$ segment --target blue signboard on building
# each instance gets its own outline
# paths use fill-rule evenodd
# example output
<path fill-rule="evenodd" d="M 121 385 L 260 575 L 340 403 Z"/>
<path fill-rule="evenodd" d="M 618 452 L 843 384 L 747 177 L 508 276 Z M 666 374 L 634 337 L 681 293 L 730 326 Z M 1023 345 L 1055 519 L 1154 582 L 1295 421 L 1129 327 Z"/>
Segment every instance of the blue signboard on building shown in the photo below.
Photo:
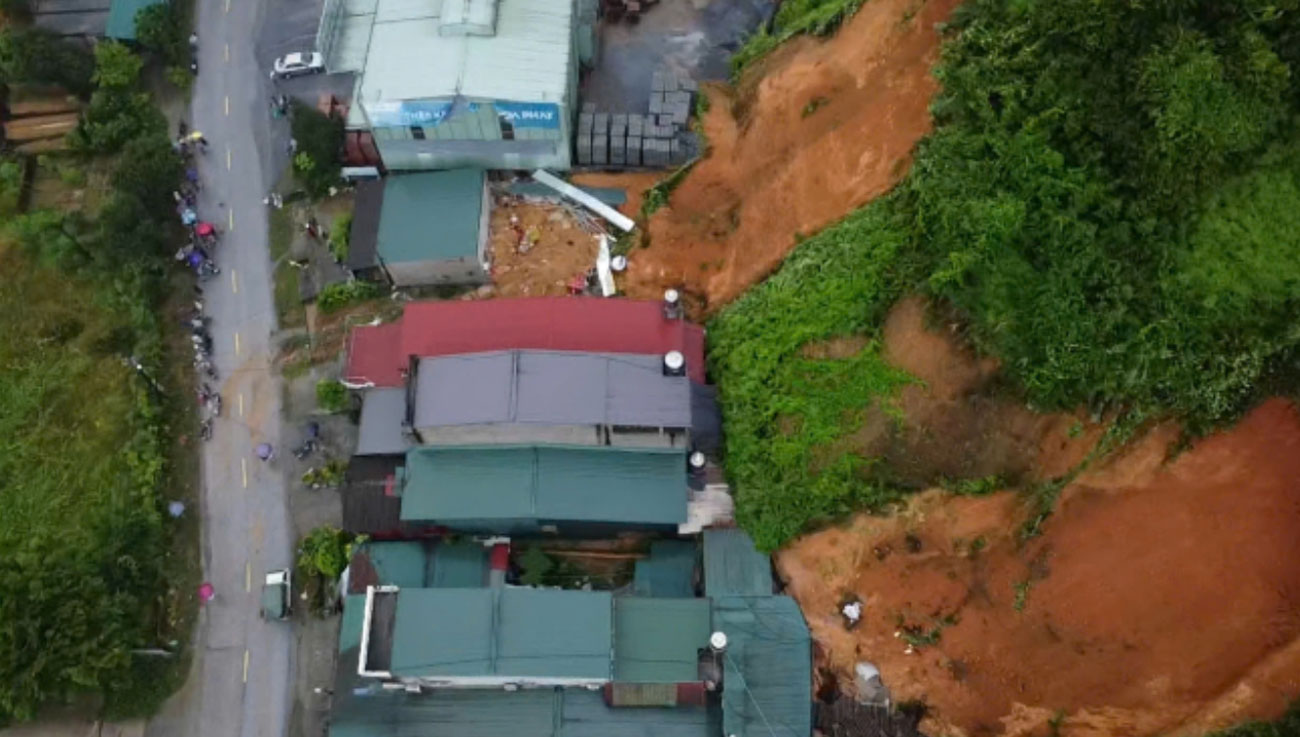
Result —
<path fill-rule="evenodd" d="M 560 125 L 560 116 L 559 107 L 553 103 L 532 103 L 494 102 L 493 105 L 499 117 L 508 121 L 516 128 L 531 128 L 558 129 Z"/>
<path fill-rule="evenodd" d="M 437 125 L 446 119 L 452 108 L 451 102 L 443 100 L 417 100 L 413 101 L 382 102 L 365 105 L 365 110 L 373 127 L 423 126 Z"/>

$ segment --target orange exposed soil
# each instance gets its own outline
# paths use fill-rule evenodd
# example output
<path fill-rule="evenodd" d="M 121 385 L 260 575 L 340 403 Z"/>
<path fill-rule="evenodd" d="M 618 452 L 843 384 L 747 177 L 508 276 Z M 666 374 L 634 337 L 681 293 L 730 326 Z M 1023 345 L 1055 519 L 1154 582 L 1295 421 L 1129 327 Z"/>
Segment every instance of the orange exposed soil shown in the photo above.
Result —
<path fill-rule="evenodd" d="M 890 519 L 865 516 L 801 539 L 778 556 L 778 568 L 802 606 L 830 669 L 846 684 L 857 660 L 877 664 L 896 700 L 923 699 L 930 707 L 930 733 L 982 735 L 1047 735 L 1057 714 L 1061 735 L 1191 734 L 1250 718 L 1275 718 L 1300 689 L 1300 411 L 1285 401 L 1273 399 L 1229 431 L 1204 439 L 1168 462 L 1179 428 L 1164 424 L 1066 488 L 1042 536 L 1021 545 L 1015 537 L 1027 506 L 1011 492 L 973 499 L 927 491 Z M 927 382 L 902 398 L 905 420 L 944 436 L 995 369 L 923 327 L 921 302 L 907 300 L 892 312 L 885 329 L 886 355 Z M 1040 417 L 989 399 L 984 408 L 997 419 L 955 439 L 952 456 L 976 458 L 998 453 L 1041 478 L 1056 475 L 1080 460 L 1099 432 L 1089 427 L 1072 439 L 1060 427 L 1066 416 Z M 865 603 L 864 621 L 852 633 L 843 629 L 835 607 L 850 592 Z M 921 645 L 907 653 L 907 632 Z"/>
<path fill-rule="evenodd" d="M 865 458 L 883 458 L 892 482 L 922 488 L 941 479 L 979 479 L 993 476 L 1016 486 L 1058 478 L 1082 462 L 1103 434 L 1104 427 L 1073 414 L 1041 414 L 1030 411 L 1015 399 L 1000 395 L 995 384 L 998 366 L 994 359 L 979 359 L 946 335 L 927 329 L 926 301 L 916 297 L 903 299 L 892 309 L 882 328 L 884 358 L 922 381 L 902 388 L 895 403 L 901 420 L 878 408 L 869 409 L 862 429 L 826 450 L 833 457 L 848 449 Z M 850 343 L 841 346 L 824 344 L 805 346 L 805 354 L 839 355 L 862 346 Z"/>
<path fill-rule="evenodd" d="M 707 88 L 712 105 L 702 124 L 712 149 L 672 194 L 669 204 L 653 215 L 648 225 L 649 248 L 633 250 L 628 274 L 619 286 L 634 296 L 656 297 L 665 286 L 680 286 L 695 301 L 710 309 L 729 301 L 776 268 L 801 234 L 812 234 L 890 188 L 906 170 L 914 144 L 931 129 L 928 105 L 938 85 L 930 74 L 940 41 L 933 24 L 944 20 L 959 0 L 873 0 L 862 8 L 831 40 L 797 39 L 780 48 L 746 77 L 753 90 L 743 89 L 739 99 L 720 86 Z"/>
<path fill-rule="evenodd" d="M 596 235 L 582 227 L 566 208 L 556 205 L 526 203 L 512 198 L 499 198 L 492 209 L 489 242 L 491 252 L 494 293 L 500 297 L 557 296 L 568 294 L 570 284 L 576 277 L 581 278 L 594 266 L 599 247 Z"/>

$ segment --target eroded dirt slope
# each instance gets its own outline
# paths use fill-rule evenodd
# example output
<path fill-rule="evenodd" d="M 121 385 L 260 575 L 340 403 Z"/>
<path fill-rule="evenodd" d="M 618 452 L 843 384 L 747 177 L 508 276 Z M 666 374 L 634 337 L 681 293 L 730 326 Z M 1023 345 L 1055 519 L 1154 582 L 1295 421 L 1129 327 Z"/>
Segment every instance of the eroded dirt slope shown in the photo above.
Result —
<path fill-rule="evenodd" d="M 1275 718 L 1300 689 L 1300 414 L 1291 403 L 1275 399 L 1254 410 L 1234 428 L 1202 440 L 1168 460 L 1180 433 L 1172 424 L 1155 427 L 1115 457 L 1086 472 L 1064 491 L 1041 536 L 1023 543 L 1016 535 L 1030 509 L 1015 493 L 958 499 L 938 490 L 919 495 L 906 510 L 888 519 L 865 516 L 801 539 L 778 555 L 778 568 L 804 609 L 827 665 L 847 684 L 855 661 L 876 662 L 897 700 L 922 699 L 931 706 L 930 733 L 977 735 L 1046 735 L 1058 713 L 1063 735 L 1195 734 L 1249 718 Z M 990 399 L 983 405 L 997 420 L 953 434 L 995 365 L 978 361 L 942 334 L 923 328 L 919 302 L 907 300 L 893 311 L 885 328 L 886 356 L 927 381 L 901 398 L 907 424 L 920 423 L 956 457 L 999 458 L 1040 478 L 1051 477 L 1080 460 L 1098 431 L 1063 428 L 1069 416 L 1038 416 Z M 865 621 L 852 633 L 843 628 L 835 607 L 849 593 L 865 601 Z M 920 646 L 908 653 L 906 627 Z"/>
<path fill-rule="evenodd" d="M 933 24 L 944 20 L 959 0 L 871 0 L 829 41 L 801 37 L 785 45 L 746 76 L 754 87 L 736 92 L 717 86 L 707 89 L 712 105 L 703 123 L 713 151 L 674 192 L 668 205 L 653 215 L 648 224 L 649 248 L 634 250 L 623 288 L 634 296 L 658 297 L 665 284 L 681 285 L 692 298 L 711 309 L 731 300 L 776 268 L 801 234 L 810 235 L 887 190 L 905 173 L 914 144 L 930 129 L 928 105 L 938 85 L 929 72 L 938 55 L 939 39 Z"/>

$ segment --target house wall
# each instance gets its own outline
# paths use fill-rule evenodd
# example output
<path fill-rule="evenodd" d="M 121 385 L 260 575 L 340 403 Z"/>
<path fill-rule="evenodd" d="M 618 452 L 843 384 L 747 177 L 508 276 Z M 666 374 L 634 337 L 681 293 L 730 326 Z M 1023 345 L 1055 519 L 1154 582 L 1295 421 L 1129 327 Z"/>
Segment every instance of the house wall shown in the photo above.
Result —
<path fill-rule="evenodd" d="M 543 168 L 566 170 L 570 168 L 570 136 L 572 112 L 569 100 L 575 99 L 570 92 L 569 99 L 558 103 L 487 100 L 455 101 L 449 98 L 404 101 L 395 106 L 367 110 L 372 132 L 385 166 L 390 170 L 418 170 L 472 167 L 500 170 Z M 502 118 L 511 121 L 510 129 L 513 139 L 506 139 Z"/>
<path fill-rule="evenodd" d="M 407 287 L 444 284 L 453 285 L 475 285 L 487 283 L 489 279 L 488 275 L 477 255 L 457 259 L 403 262 L 397 263 L 383 262 L 384 270 L 392 284 L 399 287 Z"/>

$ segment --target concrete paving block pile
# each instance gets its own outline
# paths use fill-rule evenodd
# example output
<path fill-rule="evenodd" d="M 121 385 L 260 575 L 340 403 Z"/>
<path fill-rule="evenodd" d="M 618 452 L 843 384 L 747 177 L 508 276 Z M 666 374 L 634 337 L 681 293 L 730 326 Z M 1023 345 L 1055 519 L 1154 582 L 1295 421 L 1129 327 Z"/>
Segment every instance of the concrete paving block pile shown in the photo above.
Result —
<path fill-rule="evenodd" d="M 598 111 L 595 103 L 585 103 L 579 117 L 578 132 L 575 140 L 577 159 L 580 166 L 616 168 L 668 168 L 681 166 L 699 153 L 698 135 L 688 128 L 699 84 L 688 76 L 664 68 L 653 72 L 647 113 L 614 113 Z"/>

